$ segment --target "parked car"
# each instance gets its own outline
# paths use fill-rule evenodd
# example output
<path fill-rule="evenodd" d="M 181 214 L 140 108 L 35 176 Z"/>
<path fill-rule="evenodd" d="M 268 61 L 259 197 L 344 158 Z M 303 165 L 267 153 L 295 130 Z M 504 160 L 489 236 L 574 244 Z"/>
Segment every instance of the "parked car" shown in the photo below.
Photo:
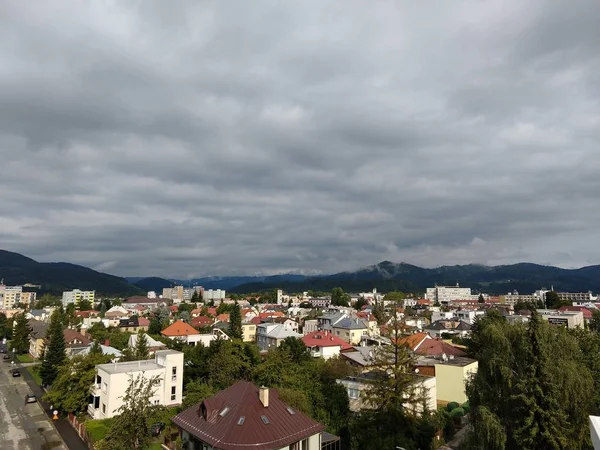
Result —
<path fill-rule="evenodd" d="M 26 403 L 33 403 L 37 402 L 37 398 L 35 394 L 27 394 L 26 397 Z"/>
<path fill-rule="evenodd" d="M 15 377 L 20 377 L 21 375 L 20 370 L 16 369 L 15 368 L 12 372 L 12 376 Z"/>
<path fill-rule="evenodd" d="M 8 354 L 4 354 L 3 356 L 3 360 L 8 361 L 10 359 L 10 355 Z"/>
<path fill-rule="evenodd" d="M 158 436 L 163 431 L 165 427 L 165 423 L 161 423 L 156 423 L 152 424 L 150 428 L 152 436 Z"/>

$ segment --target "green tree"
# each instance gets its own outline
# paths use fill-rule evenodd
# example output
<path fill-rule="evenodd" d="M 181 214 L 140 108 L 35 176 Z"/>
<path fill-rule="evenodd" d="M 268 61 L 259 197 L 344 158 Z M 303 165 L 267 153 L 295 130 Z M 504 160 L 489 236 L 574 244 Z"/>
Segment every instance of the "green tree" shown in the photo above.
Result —
<path fill-rule="evenodd" d="M 556 309 L 560 308 L 561 305 L 562 307 L 562 303 L 558 295 L 555 291 L 548 291 L 545 295 L 545 303 L 547 308 L 552 309 Z"/>
<path fill-rule="evenodd" d="M 199 296 L 198 291 L 194 291 L 194 293 L 192 295 L 191 302 L 193 303 L 197 303 L 201 300 Z"/>
<path fill-rule="evenodd" d="M 110 431 L 105 438 L 96 445 L 97 450 L 143 450 L 147 449 L 152 439 L 150 432 L 150 423 L 160 407 L 152 404 L 150 400 L 155 394 L 160 381 L 158 376 L 147 378 L 141 373 L 136 376 L 130 376 L 128 387 L 123 398 L 123 405 L 118 409 L 119 414 L 117 420 L 113 421 Z"/>
<path fill-rule="evenodd" d="M 366 299 L 365 299 L 361 296 L 360 295 L 357 301 L 354 306 L 355 309 L 359 311 L 361 311 L 363 307 L 363 306 L 368 305 L 368 303 Z"/>
<path fill-rule="evenodd" d="M 2 338 L 6 337 L 7 331 L 8 321 L 7 317 L 4 313 L 0 313 L 0 338 Z"/>
<path fill-rule="evenodd" d="M 241 312 L 239 305 L 236 300 L 230 314 L 229 331 L 230 337 L 233 339 L 242 339 L 243 337 L 242 323 Z"/>
<path fill-rule="evenodd" d="M 485 303 L 485 301 L 484 297 L 482 293 L 480 293 L 478 297 L 478 303 Z"/>
<path fill-rule="evenodd" d="M 384 300 L 387 301 L 392 301 L 399 305 L 403 305 L 402 304 L 407 295 L 403 292 L 397 291 L 393 291 L 388 293 L 384 296 Z"/>
<path fill-rule="evenodd" d="M 208 384 L 204 382 L 197 380 L 192 380 L 185 386 L 184 393 L 184 398 L 182 404 L 182 408 L 184 409 L 199 403 L 209 397 L 215 393 L 212 387 Z"/>
<path fill-rule="evenodd" d="M 159 335 L 162 330 L 162 323 L 159 316 L 155 314 L 152 318 L 149 325 L 148 332 L 151 335 Z"/>
<path fill-rule="evenodd" d="M 70 326 L 75 324 L 76 320 L 75 314 L 76 308 L 74 303 L 69 303 L 71 304 L 68 304 L 65 310 L 65 327 L 70 327 Z"/>
<path fill-rule="evenodd" d="M 66 358 L 65 349 L 65 343 L 63 331 L 63 315 L 60 310 L 56 310 L 52 313 L 46 338 L 48 342 L 46 346 L 44 357 L 40 370 L 40 374 L 43 386 L 51 386 L 57 376 L 59 368 Z"/>
<path fill-rule="evenodd" d="M 136 361 L 137 359 L 136 355 L 135 350 L 128 346 L 121 351 L 120 362 L 123 362 Z"/>
<path fill-rule="evenodd" d="M 306 346 L 302 340 L 294 337 L 287 337 L 280 343 L 279 351 L 288 352 L 293 362 L 298 364 L 302 364 L 311 359 L 311 357 Z"/>
<path fill-rule="evenodd" d="M 81 299 L 78 304 L 78 309 L 81 311 L 87 311 L 92 310 L 92 304 L 89 300 L 85 299 Z"/>
<path fill-rule="evenodd" d="M 138 332 L 137 337 L 135 348 L 135 356 L 137 360 L 145 360 L 149 358 L 149 350 L 147 337 L 145 332 L 141 328 Z"/>
<path fill-rule="evenodd" d="M 31 330 L 28 323 L 24 313 L 16 315 L 14 320 L 13 337 L 12 336 L 11 346 L 17 354 L 23 354 L 28 352 L 29 348 L 29 334 Z"/>
<path fill-rule="evenodd" d="M 592 318 L 589 323 L 589 330 L 595 332 L 600 332 L 600 310 L 596 309 L 595 309 L 593 310 L 592 311 Z"/>
<path fill-rule="evenodd" d="M 102 355 L 101 350 L 99 355 L 96 351 L 90 351 L 89 355 L 81 356 L 78 355 L 66 360 L 59 366 L 58 375 L 52 384 L 52 388 L 44 396 L 44 400 L 53 405 L 59 410 L 69 412 L 76 414 L 85 412 L 88 406 L 90 395 L 90 387 L 94 384 L 96 373 L 96 365 L 110 362 L 111 357 L 107 355 Z"/>
<path fill-rule="evenodd" d="M 335 287 L 331 292 L 331 304 L 334 306 L 342 306 L 346 307 L 349 305 L 350 297 L 349 295 L 345 293 L 341 287 Z"/>

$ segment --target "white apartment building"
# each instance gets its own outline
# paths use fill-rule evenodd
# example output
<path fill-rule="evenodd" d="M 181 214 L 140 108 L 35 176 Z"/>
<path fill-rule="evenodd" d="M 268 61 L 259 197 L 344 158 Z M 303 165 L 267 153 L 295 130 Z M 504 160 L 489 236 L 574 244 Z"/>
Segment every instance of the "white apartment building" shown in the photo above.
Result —
<path fill-rule="evenodd" d="M 102 364 L 95 367 L 97 371 L 95 384 L 92 388 L 92 403 L 88 405 L 88 414 L 95 419 L 103 419 L 112 417 L 119 414 L 118 409 L 124 404 L 122 399 L 129 384 L 131 377 L 136 377 L 140 375 L 148 379 L 157 375 L 160 380 L 150 400 L 152 404 L 170 407 L 181 404 L 182 400 L 184 353 L 173 350 L 156 351 L 154 360 L 148 360 Z"/>
<path fill-rule="evenodd" d="M 457 286 L 436 286 L 431 288 L 427 288 L 426 295 L 426 299 L 443 304 L 447 304 L 451 301 L 456 300 L 470 300 L 472 295 L 470 288 L 460 288 L 457 282 Z"/>
<path fill-rule="evenodd" d="M 7 286 L 3 284 L 0 284 L 0 306 L 3 309 L 11 309 L 18 304 L 27 306 L 35 303 L 36 297 L 36 292 L 23 292 L 22 286 Z"/>
<path fill-rule="evenodd" d="M 204 290 L 203 295 L 203 300 L 207 301 L 214 300 L 224 300 L 226 296 L 226 291 L 221 289 L 207 289 L 209 290 Z"/>
<path fill-rule="evenodd" d="M 95 299 L 95 291 L 82 291 L 78 289 L 75 289 L 71 291 L 64 291 L 62 297 L 63 308 L 72 303 L 78 305 L 80 301 L 85 300 L 89 301 L 93 306 Z"/>

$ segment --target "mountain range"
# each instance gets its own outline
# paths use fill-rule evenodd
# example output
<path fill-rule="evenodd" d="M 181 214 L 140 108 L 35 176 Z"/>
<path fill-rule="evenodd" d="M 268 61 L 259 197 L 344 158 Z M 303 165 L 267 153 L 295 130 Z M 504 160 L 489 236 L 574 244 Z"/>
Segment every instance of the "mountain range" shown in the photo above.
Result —
<path fill-rule="evenodd" d="M 385 261 L 355 271 L 343 272 L 328 275 L 310 276 L 295 274 L 287 274 L 267 276 L 232 276 L 196 278 L 191 280 L 169 279 L 157 277 L 137 277 L 123 278 L 95 271 L 85 267 L 68 263 L 40 263 L 17 253 L 0 250 L 0 276 L 8 286 L 28 283 L 41 285 L 41 292 L 59 293 L 69 289 L 95 290 L 101 294 L 119 295 L 123 296 L 141 294 L 151 290 L 161 293 L 164 287 L 182 284 L 187 286 L 200 285 L 207 289 L 220 288 L 237 293 L 257 292 L 278 288 L 289 292 L 318 291 L 329 291 L 338 285 L 348 292 L 370 291 L 375 288 L 382 292 L 393 290 L 418 293 L 434 285 L 454 285 L 458 283 L 462 286 L 471 288 L 476 292 L 487 292 L 491 294 L 501 294 L 516 290 L 522 293 L 530 293 L 543 287 L 568 292 L 600 291 L 600 266 L 596 265 L 575 269 L 566 269 L 529 263 L 493 266 L 475 264 L 448 266 L 428 269 L 405 263 L 396 263 Z"/>

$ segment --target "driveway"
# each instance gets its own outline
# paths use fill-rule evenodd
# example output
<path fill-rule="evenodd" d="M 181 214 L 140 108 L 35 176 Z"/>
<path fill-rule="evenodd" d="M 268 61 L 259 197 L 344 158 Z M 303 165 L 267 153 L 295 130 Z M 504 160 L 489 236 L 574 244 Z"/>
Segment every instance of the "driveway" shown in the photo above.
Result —
<path fill-rule="evenodd" d="M 4 450 L 18 450 L 22 449 L 31 450 L 68 450 L 49 419 L 38 403 L 25 404 L 25 395 L 32 392 L 23 376 L 19 377 L 12 377 L 12 366 L 7 363 L 0 363 L 0 447 Z"/>

